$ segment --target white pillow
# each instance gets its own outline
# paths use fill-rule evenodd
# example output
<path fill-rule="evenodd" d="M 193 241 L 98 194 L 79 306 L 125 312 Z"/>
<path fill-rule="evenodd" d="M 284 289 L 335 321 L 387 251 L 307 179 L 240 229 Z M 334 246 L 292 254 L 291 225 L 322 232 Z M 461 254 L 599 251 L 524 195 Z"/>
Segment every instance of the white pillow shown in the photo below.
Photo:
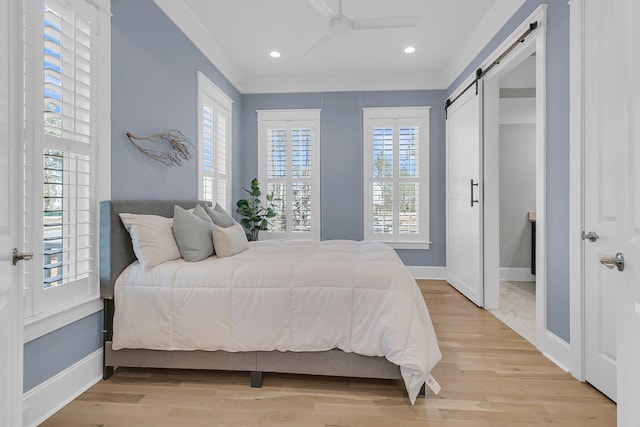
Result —
<path fill-rule="evenodd" d="M 125 227 L 131 236 L 134 253 L 142 266 L 147 271 L 164 262 L 180 258 L 181 255 L 173 235 L 172 227 L 173 219 L 155 215 L 145 215 L 125 213 L 120 213 L 119 215 Z"/>
<path fill-rule="evenodd" d="M 241 252 L 249 247 L 245 232 L 241 225 L 236 223 L 236 224 L 229 227 L 214 226 L 212 232 L 212 237 L 216 255 L 220 258 L 234 255 Z"/>

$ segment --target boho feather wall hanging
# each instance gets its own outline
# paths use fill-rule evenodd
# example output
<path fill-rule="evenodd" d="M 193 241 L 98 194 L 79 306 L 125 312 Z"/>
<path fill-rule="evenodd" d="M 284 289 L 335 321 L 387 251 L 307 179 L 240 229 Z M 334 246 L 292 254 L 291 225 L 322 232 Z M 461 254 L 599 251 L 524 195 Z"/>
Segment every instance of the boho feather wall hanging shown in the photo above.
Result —
<path fill-rule="evenodd" d="M 169 130 L 169 131 L 145 137 L 141 137 L 135 136 L 128 132 L 126 134 L 130 142 L 142 153 L 168 166 L 181 166 L 184 161 L 188 160 L 192 157 L 191 150 L 195 148 L 190 139 L 185 136 L 178 130 Z M 159 149 L 145 148 L 135 141 L 150 142 L 155 146 L 161 147 Z"/>

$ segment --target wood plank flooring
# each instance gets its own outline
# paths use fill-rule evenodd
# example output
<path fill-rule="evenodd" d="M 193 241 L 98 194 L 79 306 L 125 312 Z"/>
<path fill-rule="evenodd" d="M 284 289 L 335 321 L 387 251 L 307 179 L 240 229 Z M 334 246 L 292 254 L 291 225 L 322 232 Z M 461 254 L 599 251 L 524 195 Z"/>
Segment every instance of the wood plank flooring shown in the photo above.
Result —
<path fill-rule="evenodd" d="M 590 386 L 577 381 L 550 362 L 528 342 L 503 324 L 490 313 L 476 307 L 443 281 L 417 281 L 429 307 L 444 358 L 432 373 L 442 386 L 442 392 L 436 397 L 429 391 L 426 398 L 419 398 L 414 407 L 409 404 L 402 382 L 393 381 L 265 374 L 262 389 L 249 388 L 249 373 L 138 369 L 119 369 L 111 380 L 99 382 L 45 422 L 43 426 L 122 426 L 141 425 L 164 426 L 316 426 L 320 427 L 373 426 L 498 426 L 527 426 L 539 424 L 565 426 L 616 426 L 616 405 Z"/>

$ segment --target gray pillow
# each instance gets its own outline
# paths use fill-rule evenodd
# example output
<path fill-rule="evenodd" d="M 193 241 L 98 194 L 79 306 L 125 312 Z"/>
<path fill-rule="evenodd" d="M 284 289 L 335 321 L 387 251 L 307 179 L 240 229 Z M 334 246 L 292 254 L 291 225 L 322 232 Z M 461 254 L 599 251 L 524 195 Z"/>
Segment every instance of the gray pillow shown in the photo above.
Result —
<path fill-rule="evenodd" d="M 202 260 L 213 254 L 212 229 L 212 224 L 185 210 L 178 206 L 174 206 L 173 231 L 174 237 L 182 257 L 187 261 L 193 262 Z"/>
<path fill-rule="evenodd" d="M 197 206 L 193 209 L 193 214 L 211 224 L 213 224 L 211 217 L 209 216 L 203 206 L 199 205 L 195 205 Z"/>
<path fill-rule="evenodd" d="M 215 209 L 211 209 L 211 208 L 207 206 L 203 207 L 215 225 L 225 228 L 232 226 L 237 223 L 220 205 L 216 203 Z"/>

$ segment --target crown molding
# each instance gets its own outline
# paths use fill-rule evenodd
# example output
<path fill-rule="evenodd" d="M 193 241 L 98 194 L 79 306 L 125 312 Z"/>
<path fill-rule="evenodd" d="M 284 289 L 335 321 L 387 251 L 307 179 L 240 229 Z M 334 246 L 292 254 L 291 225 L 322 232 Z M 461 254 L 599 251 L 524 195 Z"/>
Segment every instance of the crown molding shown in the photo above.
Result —
<path fill-rule="evenodd" d="M 231 59 L 217 40 L 211 35 L 194 14 L 190 8 L 185 5 L 183 1 L 169 0 L 154 0 L 155 3 L 167 16 L 230 82 L 241 92 L 242 73 L 233 63 Z"/>
<path fill-rule="evenodd" d="M 445 68 L 444 72 L 447 82 L 446 87 L 450 86 L 464 69 L 465 69 L 497 33 L 519 9 L 527 0 L 498 0 L 485 15 L 468 37 L 466 42 Z"/>

